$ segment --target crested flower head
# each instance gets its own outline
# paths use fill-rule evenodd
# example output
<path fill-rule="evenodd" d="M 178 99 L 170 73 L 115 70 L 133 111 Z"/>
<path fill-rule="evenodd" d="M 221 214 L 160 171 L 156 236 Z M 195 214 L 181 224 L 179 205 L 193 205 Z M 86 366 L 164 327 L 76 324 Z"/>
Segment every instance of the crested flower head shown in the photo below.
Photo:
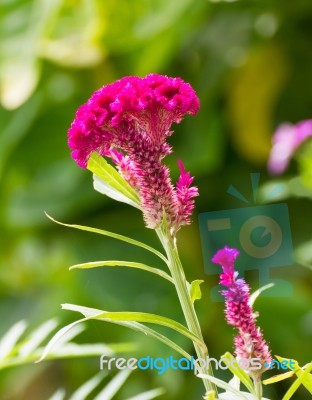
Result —
<path fill-rule="evenodd" d="M 292 156 L 297 149 L 307 138 L 312 136 L 312 120 L 304 120 L 294 124 L 286 123 L 279 125 L 273 136 L 273 144 L 268 164 L 268 168 L 271 173 L 277 175 L 283 173 L 286 169 L 289 163 Z"/>
<path fill-rule="evenodd" d="M 183 170 L 176 189 L 172 184 L 168 168 L 161 162 L 164 157 L 173 151 L 167 142 L 167 138 L 172 134 L 171 125 L 175 123 L 179 123 L 185 114 L 195 114 L 199 108 L 199 100 L 191 86 L 179 78 L 172 78 L 156 74 L 152 74 L 143 78 L 131 76 L 123 78 L 96 91 L 87 102 L 78 109 L 76 116 L 68 132 L 68 143 L 71 150 L 72 157 L 80 167 L 85 168 L 92 153 L 96 151 L 100 155 L 110 157 L 117 166 L 120 173 L 138 192 L 147 226 L 153 228 L 159 226 L 165 213 L 169 224 L 175 232 L 181 225 L 189 223 L 189 218 L 193 208 L 193 198 L 197 193 L 197 188 L 190 186 L 193 178 Z"/>
<path fill-rule="evenodd" d="M 222 268 L 223 272 L 220 276 L 220 283 L 227 288 L 221 292 L 225 299 L 226 305 L 226 320 L 229 325 L 233 326 L 238 330 L 238 334 L 234 339 L 236 358 L 242 359 L 258 358 L 263 368 L 259 371 L 248 371 L 252 375 L 258 375 L 262 373 L 266 365 L 271 362 L 271 356 L 270 351 L 261 331 L 256 325 L 256 315 L 253 309 L 250 299 L 250 288 L 244 279 L 238 278 L 238 272 L 235 270 L 234 263 L 240 252 L 236 249 L 225 246 L 225 247 L 217 252 L 212 259 L 212 262 L 219 264 Z"/>

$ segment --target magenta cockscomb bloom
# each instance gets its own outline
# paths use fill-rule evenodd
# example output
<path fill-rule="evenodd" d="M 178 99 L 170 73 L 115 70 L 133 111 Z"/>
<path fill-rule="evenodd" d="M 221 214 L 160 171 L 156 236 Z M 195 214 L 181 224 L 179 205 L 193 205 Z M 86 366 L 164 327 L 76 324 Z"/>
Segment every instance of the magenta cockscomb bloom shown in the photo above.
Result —
<path fill-rule="evenodd" d="M 286 123 L 279 125 L 273 136 L 273 143 L 268 164 L 269 171 L 273 174 L 278 175 L 284 172 L 289 164 L 290 160 L 294 153 L 301 144 L 308 138 L 312 136 L 312 120 L 304 120 L 294 124 Z"/>
<path fill-rule="evenodd" d="M 263 367 L 260 371 L 256 370 L 248 371 L 252 375 L 260 375 L 266 368 L 264 367 L 271 362 L 271 356 L 270 351 L 261 331 L 256 325 L 256 314 L 253 309 L 250 299 L 250 288 L 243 278 L 238 278 L 238 273 L 234 267 L 235 261 L 239 254 L 239 250 L 225 246 L 212 257 L 212 262 L 218 264 L 222 267 L 223 272 L 220 276 L 220 283 L 228 289 L 220 291 L 225 299 L 225 303 L 226 307 L 225 311 L 227 324 L 233 326 L 238 329 L 238 334 L 234 339 L 236 358 L 242 359 L 258 358 Z"/>
<path fill-rule="evenodd" d="M 96 151 L 101 155 L 109 157 L 114 161 L 123 177 L 136 189 L 139 194 L 146 224 L 149 228 L 156 228 L 161 222 L 165 213 L 169 225 L 174 233 L 181 225 L 189 223 L 189 218 L 193 209 L 193 203 L 192 198 L 197 195 L 197 189 L 190 186 L 192 179 L 180 164 L 181 175 L 176 188 L 172 184 L 168 168 L 162 163 L 162 159 L 173 151 L 167 142 L 167 138 L 172 134 L 171 125 L 175 123 L 179 123 L 185 114 L 195 114 L 199 108 L 199 100 L 191 86 L 179 78 L 172 78 L 156 74 L 152 74 L 143 78 L 131 76 L 123 78 L 96 91 L 87 102 L 78 109 L 76 116 L 68 132 L 68 142 L 73 158 L 81 168 L 85 168 L 92 153 Z"/>

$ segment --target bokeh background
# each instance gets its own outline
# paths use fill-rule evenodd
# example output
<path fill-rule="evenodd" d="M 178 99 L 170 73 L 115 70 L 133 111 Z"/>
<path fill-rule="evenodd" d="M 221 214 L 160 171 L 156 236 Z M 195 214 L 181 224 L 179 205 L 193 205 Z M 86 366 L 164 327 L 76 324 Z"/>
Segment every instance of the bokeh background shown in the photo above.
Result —
<path fill-rule="evenodd" d="M 66 141 L 66 133 L 78 106 L 86 100 L 94 90 L 125 75 L 143 75 L 154 72 L 181 77 L 192 84 L 201 99 L 201 109 L 197 117 L 187 117 L 176 129 L 171 141 L 175 153 L 166 159 L 175 181 L 178 175 L 176 160 L 181 158 L 195 177 L 200 191 L 193 225 L 179 233 L 181 255 L 188 279 L 204 279 L 203 296 L 197 307 L 211 356 L 218 358 L 226 351 L 232 351 L 233 330 L 224 322 L 223 303 L 213 303 L 209 297 L 210 288 L 217 284 L 218 277 L 204 275 L 197 213 L 244 206 L 225 192 L 232 183 L 247 197 L 251 198 L 250 173 L 260 172 L 263 192 L 275 180 L 268 175 L 266 166 L 274 130 L 281 121 L 293 122 L 312 117 L 312 4 L 310 0 L 287 1 L 277 0 L 215 1 L 203 0 L 0 0 L 0 83 L 1 97 L 0 120 L 0 173 L 1 177 L 0 220 L 0 335 L 21 318 L 27 320 L 30 329 L 53 317 L 57 317 L 60 326 L 75 320 L 77 315 L 60 309 L 60 304 L 67 302 L 113 311 L 142 311 L 165 315 L 183 322 L 176 296 L 170 285 L 144 272 L 122 269 L 67 271 L 72 264 L 105 259 L 124 259 L 144 262 L 157 266 L 158 261 L 145 252 L 110 239 L 56 225 L 46 218 L 44 211 L 65 222 L 93 226 L 117 232 L 158 246 L 154 233 L 145 229 L 139 211 L 106 198 L 93 190 L 91 173 L 81 169 L 71 160 Z M 280 181 L 284 187 L 276 201 L 285 200 L 289 207 L 296 262 L 291 268 L 274 268 L 271 275 L 288 280 L 294 287 L 293 296 L 283 298 L 260 297 L 256 307 L 260 312 L 259 321 L 274 354 L 296 359 L 302 365 L 311 360 L 312 350 L 311 272 L 312 248 L 312 188 L 296 181 L 300 171 L 294 161 Z M 98 356 L 30 364 L 3 370 L 0 376 L 0 399 L 46 400 L 61 386 L 70 393 L 100 370 Z M 145 390 L 161 387 L 166 389 L 163 399 L 201 399 L 203 385 L 190 372 L 172 371 L 158 377 L 155 371 L 141 372 L 135 371 L 115 399 L 122 399 Z M 93 321 L 88 323 L 85 331 L 76 340 L 82 343 L 108 343 L 131 342 L 136 345 L 130 356 L 170 356 L 173 352 L 151 339 L 121 327 Z M 268 397 L 278 400 L 293 381 L 287 380 L 264 390 Z M 257 272 L 246 274 L 254 290 L 258 287 Z M 300 388 L 293 399 L 309 399 L 309 392 Z M 192 350 L 191 344 L 169 332 L 171 338 Z M 225 372 L 218 372 L 217 377 L 230 378 Z"/>

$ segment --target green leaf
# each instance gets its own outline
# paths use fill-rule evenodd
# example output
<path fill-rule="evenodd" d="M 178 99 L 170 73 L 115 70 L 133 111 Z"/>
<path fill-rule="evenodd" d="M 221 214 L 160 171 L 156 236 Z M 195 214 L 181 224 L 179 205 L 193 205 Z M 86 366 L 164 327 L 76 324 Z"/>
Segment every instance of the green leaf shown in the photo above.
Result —
<path fill-rule="evenodd" d="M 153 273 L 173 283 L 173 279 L 170 276 L 170 275 L 163 271 L 159 269 L 151 267 L 147 265 L 141 263 L 124 261 L 109 260 L 107 261 L 101 261 L 78 264 L 74 265 L 69 268 L 70 270 L 75 269 L 88 269 L 100 267 L 126 267 L 139 269 Z"/>
<path fill-rule="evenodd" d="M 232 364 L 232 360 L 235 359 L 231 353 L 230 352 L 226 352 L 221 358 L 223 359 L 224 358 L 230 361 L 229 365 L 229 369 L 233 374 L 235 376 L 239 379 L 241 383 L 245 385 L 245 386 L 249 391 L 250 393 L 254 393 L 254 389 L 253 384 L 250 377 L 245 370 L 242 369 L 238 364 L 234 367 Z"/>
<path fill-rule="evenodd" d="M 104 371 L 102 371 L 90 379 L 81 386 L 73 393 L 69 399 L 70 400 L 85 400 L 90 393 L 95 389 L 104 378 L 107 374 L 102 372 Z"/>
<path fill-rule="evenodd" d="M 268 284 L 263 286 L 258 289 L 250 296 L 249 305 L 252 307 L 255 301 L 260 294 L 264 291 L 273 287 L 274 285 L 274 283 L 270 283 Z"/>
<path fill-rule="evenodd" d="M 92 316 L 92 319 L 108 321 L 108 322 L 112 321 L 129 322 L 127 321 L 136 322 L 142 322 L 160 325 L 168 327 L 178 332 L 184 336 L 199 344 L 199 345 L 203 345 L 202 340 L 192 333 L 183 325 L 176 321 L 166 317 L 153 314 L 138 312 L 109 312 L 98 310 L 96 311 L 100 311 L 95 315 Z M 61 308 L 69 309 L 67 308 L 73 305 L 64 304 Z"/>
<path fill-rule="evenodd" d="M 66 334 L 73 328 L 80 323 L 86 320 L 87 320 L 87 318 L 83 318 L 83 319 L 74 322 L 68 325 L 67 325 L 61 329 L 54 335 L 45 348 L 41 356 L 36 362 L 37 363 L 43 360 L 51 351 L 60 341 L 64 340 L 64 336 L 66 339 Z"/>
<path fill-rule="evenodd" d="M 295 371 L 290 371 L 288 372 L 276 375 L 272 377 L 262 381 L 263 384 L 266 385 L 272 384 L 289 378 L 293 376 L 295 373 Z"/>
<path fill-rule="evenodd" d="M 95 400 L 111 400 L 120 389 L 123 385 L 126 380 L 129 376 L 132 371 L 128 369 L 129 370 L 126 369 L 121 371 L 116 375 L 114 377 L 94 399 Z"/>
<path fill-rule="evenodd" d="M 201 339 L 191 332 L 184 326 L 178 322 L 169 318 L 160 315 L 138 312 L 103 312 L 94 317 L 94 319 L 108 321 L 106 320 L 121 321 L 129 321 L 149 323 L 158 325 L 165 326 L 174 330 L 186 337 L 199 344 L 200 345 L 204 345 Z"/>
<path fill-rule="evenodd" d="M 312 371 L 312 363 L 309 364 L 309 365 L 301 375 L 296 380 L 290 387 L 287 391 L 282 400 L 289 400 L 297 390 L 301 384 L 305 384 L 303 383 L 308 379 L 310 371 Z"/>
<path fill-rule="evenodd" d="M 111 232 L 95 228 L 84 226 L 73 224 L 67 224 L 56 220 L 50 216 L 46 213 L 45 213 L 48 218 L 52 221 L 60 225 L 89 232 L 98 234 L 114 238 L 118 240 L 123 241 L 136 246 L 143 248 L 148 251 L 155 254 L 167 264 L 168 262 L 165 256 L 157 250 L 152 247 L 134 239 L 118 234 Z"/>
<path fill-rule="evenodd" d="M 297 361 L 293 359 L 291 359 L 294 365 L 295 369 L 293 371 L 291 368 L 292 376 L 295 372 L 297 376 L 297 377 L 301 377 L 301 375 L 305 372 L 303 371 L 311 365 L 311 363 L 309 363 L 302 367 L 300 367 Z M 312 374 L 308 374 L 302 383 L 311 394 L 312 394 Z M 276 356 L 279 362 L 287 361 L 287 365 L 289 365 L 289 363 L 290 359 L 285 358 L 278 356 Z"/>
<path fill-rule="evenodd" d="M 38 347 L 46 338 L 56 327 L 57 323 L 56 319 L 51 319 L 47 321 L 46 321 L 35 330 L 30 335 L 20 347 L 18 353 L 21 358 L 24 358 L 28 356 L 38 348 Z"/>
<path fill-rule="evenodd" d="M 100 179 L 100 178 L 93 174 L 93 186 L 96 191 L 104 195 L 113 199 L 114 200 L 125 203 L 141 210 L 141 208 L 137 203 L 130 199 L 122 193 L 117 190 L 111 186 L 106 182 Z"/>
<path fill-rule="evenodd" d="M 111 320 L 110 322 L 119 325 L 124 326 L 152 337 L 162 342 L 179 353 L 180 354 L 188 359 L 192 358 L 187 352 L 175 343 L 173 342 L 165 336 L 154 330 L 144 325 L 137 322 L 121 321 L 115 321 Z M 70 304 L 63 304 L 62 307 L 64 309 L 73 311 L 78 312 L 84 315 L 85 317 L 84 319 L 74 322 L 79 323 L 85 320 L 94 319 L 95 315 L 96 316 L 103 311 L 100 310 L 86 307 Z"/>
<path fill-rule="evenodd" d="M 137 208 L 141 209 L 139 197 L 135 190 L 129 185 L 113 166 L 112 166 L 101 156 L 94 152 L 89 159 L 87 169 L 94 173 L 94 188 L 101 193 L 106 195 L 118 201 L 124 202 L 129 204 Z"/>
<path fill-rule="evenodd" d="M 116 354 L 116 352 L 124 352 L 133 351 L 136 347 L 131 343 L 121 343 L 114 345 L 106 345 L 101 343 L 93 344 L 79 344 L 69 342 L 70 339 L 80 333 L 84 329 L 84 325 L 81 323 L 91 318 L 84 318 L 68 325 L 59 330 L 50 340 L 44 349 L 39 349 L 31 356 L 31 361 L 38 362 L 42 361 L 45 358 L 50 359 L 71 358 L 83 356 L 96 356 L 104 353 L 108 355 Z"/>
<path fill-rule="evenodd" d="M 200 285 L 205 281 L 203 280 L 195 280 L 191 282 L 190 287 L 190 295 L 193 305 L 196 300 L 200 300 L 202 297 L 202 293 L 200 287 Z"/>
<path fill-rule="evenodd" d="M 208 391 L 210 392 L 206 392 L 206 394 L 204 396 L 204 400 L 214 400 L 217 398 L 215 397 L 216 395 L 214 391 Z"/>
<path fill-rule="evenodd" d="M 22 320 L 13 325 L 5 334 L 1 339 L 0 342 L 0 362 L 4 360 L 13 350 L 16 344 L 22 335 L 25 331 L 27 327 L 26 321 Z"/>
<path fill-rule="evenodd" d="M 0 370 L 25 364 L 36 362 L 43 352 L 43 348 L 39 346 L 50 334 L 56 327 L 56 321 L 52 319 L 45 322 L 23 339 L 22 336 L 27 326 L 25 321 L 20 321 L 12 326 L 0 341 L 1 343 L 0 349 L 3 357 L 0 361 Z M 48 359 L 58 359 L 82 357 L 98 356 L 104 353 L 108 355 L 113 355 L 119 352 L 124 352 L 133 351 L 136 346 L 132 343 L 122 343 L 106 345 L 101 343 L 87 344 L 77 344 L 70 341 L 84 330 L 83 323 L 74 327 L 69 331 L 65 332 L 59 339 L 51 352 L 47 356 Z"/>
<path fill-rule="evenodd" d="M 58 349 L 69 343 L 72 339 L 79 335 L 85 330 L 85 325 L 78 325 L 80 326 L 76 326 L 65 334 L 62 337 L 58 342 L 56 348 Z"/>
<path fill-rule="evenodd" d="M 78 344 L 70 342 L 58 348 L 52 350 L 54 351 L 45 358 L 50 359 L 63 359 L 67 358 L 88 357 L 99 356 L 104 353 L 108 355 L 113 355 L 117 353 L 131 352 L 136 349 L 135 344 L 131 343 L 122 343 L 107 345 L 101 343 L 83 344 Z M 37 357 L 33 359 L 35 361 L 41 356 L 42 350 L 36 352 Z"/>
<path fill-rule="evenodd" d="M 230 385 L 226 382 L 212 376 L 204 374 L 198 374 L 197 377 L 202 379 L 206 379 L 213 383 L 217 386 L 223 389 L 236 395 L 239 399 L 248 400 L 248 399 L 242 392 L 235 389 Z"/>
<path fill-rule="evenodd" d="M 127 399 L 128 400 L 151 400 L 165 393 L 165 390 L 161 388 L 157 388 L 159 389 L 155 389 L 144 392 Z"/>
<path fill-rule="evenodd" d="M 288 362 L 292 361 L 294 365 L 295 369 L 295 370 L 300 369 L 299 363 L 296 360 L 292 359 L 285 358 L 277 355 L 275 355 L 276 359 L 281 363 L 284 361 L 287 361 L 287 365 L 290 365 L 290 363 Z M 294 371 L 293 369 L 289 368 L 290 369 L 292 370 L 290 371 Z"/>
<path fill-rule="evenodd" d="M 302 382 L 302 383 L 308 391 L 312 394 L 312 375 L 310 372 L 309 374 L 305 376 L 303 381 Z M 299 377 L 300 378 L 304 372 L 303 373 L 302 369 L 307 368 L 312 365 L 311 362 L 304 367 L 296 372 L 297 377 Z"/>

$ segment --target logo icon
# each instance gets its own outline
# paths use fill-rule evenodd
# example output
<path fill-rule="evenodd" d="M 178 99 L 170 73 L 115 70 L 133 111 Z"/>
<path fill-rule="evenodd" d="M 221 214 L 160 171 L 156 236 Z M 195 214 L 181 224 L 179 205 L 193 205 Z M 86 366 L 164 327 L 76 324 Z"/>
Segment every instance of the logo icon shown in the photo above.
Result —
<path fill-rule="evenodd" d="M 262 294 L 277 297 L 286 297 L 292 295 L 292 288 L 289 282 L 279 279 L 271 279 L 269 270 L 274 267 L 290 266 L 293 262 L 292 251 L 292 242 L 288 210 L 288 206 L 284 203 L 264 205 L 252 205 L 235 187 L 229 186 L 228 193 L 247 203 L 248 207 L 201 213 L 199 217 L 199 222 L 205 271 L 208 275 L 220 273 L 220 268 L 210 261 L 214 253 L 225 245 L 239 249 L 240 255 L 236 262 L 236 267 L 242 277 L 247 270 L 258 270 L 259 276 L 259 287 L 274 282 L 274 287 Z M 251 174 L 251 180 L 253 192 L 253 199 L 256 203 L 260 174 Z M 216 301 L 222 301 L 222 297 L 219 293 L 219 286 L 212 289 L 211 298 Z"/>

